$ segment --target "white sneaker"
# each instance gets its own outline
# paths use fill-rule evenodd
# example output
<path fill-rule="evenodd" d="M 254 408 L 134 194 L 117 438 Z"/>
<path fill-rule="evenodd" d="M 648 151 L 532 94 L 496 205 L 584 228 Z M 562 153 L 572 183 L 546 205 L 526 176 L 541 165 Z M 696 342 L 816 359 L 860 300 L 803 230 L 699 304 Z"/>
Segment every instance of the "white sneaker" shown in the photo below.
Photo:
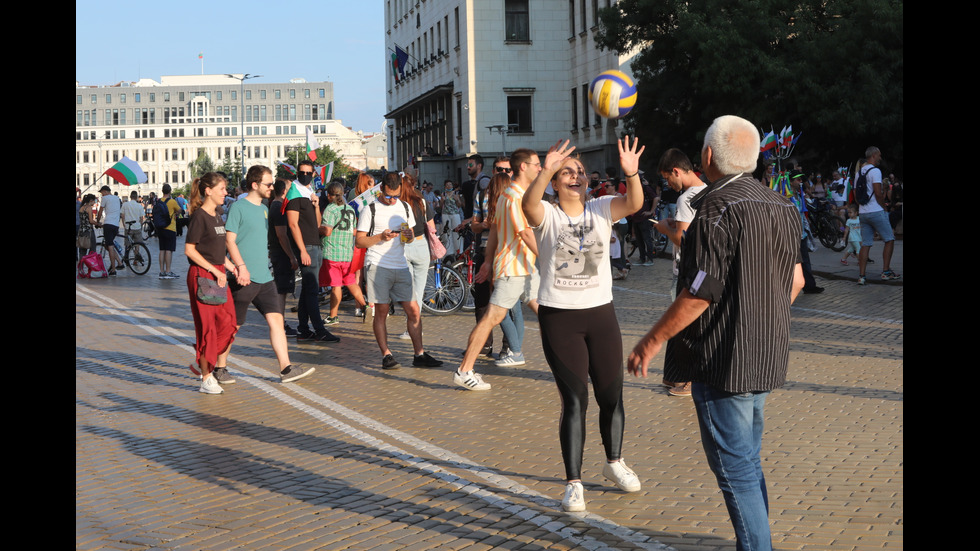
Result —
<path fill-rule="evenodd" d="M 463 373 L 456 370 L 453 380 L 455 384 L 469 390 L 482 391 L 491 389 L 491 385 L 483 381 L 481 376 L 473 370 Z"/>
<path fill-rule="evenodd" d="M 564 496 L 562 502 L 562 510 L 569 512 L 580 512 L 585 511 L 584 489 L 581 482 L 571 482 L 567 484 Z"/>
<path fill-rule="evenodd" d="M 527 365 L 523 353 L 515 353 L 511 351 L 510 353 L 495 361 L 495 365 L 499 367 L 517 367 Z"/>
<path fill-rule="evenodd" d="M 636 474 L 627 466 L 623 460 L 612 463 L 606 463 L 603 469 L 603 475 L 612 482 L 620 489 L 627 492 L 635 492 L 641 490 L 641 484 Z"/>
<path fill-rule="evenodd" d="M 223 393 L 223 390 L 213 375 L 208 377 L 203 380 L 199 389 L 200 392 L 210 394 L 219 394 Z"/>
<path fill-rule="evenodd" d="M 398 338 L 402 340 L 411 340 L 411 338 L 410 334 L 406 331 L 400 335 L 399 336 Z"/>

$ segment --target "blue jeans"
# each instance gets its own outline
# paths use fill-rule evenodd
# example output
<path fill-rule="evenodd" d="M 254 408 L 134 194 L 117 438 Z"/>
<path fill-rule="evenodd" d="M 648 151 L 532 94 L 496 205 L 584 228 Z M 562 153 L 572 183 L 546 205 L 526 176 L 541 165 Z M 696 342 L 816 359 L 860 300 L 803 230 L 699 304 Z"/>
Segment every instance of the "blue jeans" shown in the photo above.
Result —
<path fill-rule="evenodd" d="M 298 329 L 300 333 L 308 332 L 312 323 L 313 333 L 322 333 L 325 328 L 319 308 L 318 296 L 319 288 L 319 272 L 322 259 L 322 247 L 318 245 L 306 245 L 306 251 L 310 258 L 311 262 L 309 266 L 305 266 L 300 263 L 300 269 L 302 281 L 302 285 L 298 303 Z M 296 258 L 300 259 L 300 254 L 294 250 Z"/>
<path fill-rule="evenodd" d="M 695 381 L 692 385 L 692 396 L 698 416 L 703 446 L 711 469 L 715 475 L 725 500 L 736 535 L 738 551 L 768 551 L 772 549 L 768 512 L 768 497 L 760 457 L 763 428 L 764 405 L 769 392 L 732 394 Z"/>
<path fill-rule="evenodd" d="M 519 300 L 507 313 L 499 325 L 506 339 L 508 347 L 516 354 L 521 354 L 524 332 L 524 322 L 522 308 L 522 304 Z"/>

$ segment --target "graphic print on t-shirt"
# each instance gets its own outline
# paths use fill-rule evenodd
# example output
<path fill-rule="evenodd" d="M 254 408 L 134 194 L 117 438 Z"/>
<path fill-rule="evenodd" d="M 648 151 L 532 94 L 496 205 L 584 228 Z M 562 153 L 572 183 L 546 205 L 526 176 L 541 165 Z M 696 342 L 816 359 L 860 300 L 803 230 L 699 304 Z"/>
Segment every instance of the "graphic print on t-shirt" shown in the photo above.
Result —
<path fill-rule="evenodd" d="M 556 250 L 554 256 L 554 287 L 567 290 L 590 289 L 599 286 L 598 267 L 601 261 L 608 252 L 603 242 L 598 237 L 595 231 L 594 224 L 590 221 L 583 220 L 576 224 L 562 224 L 558 236 Z"/>

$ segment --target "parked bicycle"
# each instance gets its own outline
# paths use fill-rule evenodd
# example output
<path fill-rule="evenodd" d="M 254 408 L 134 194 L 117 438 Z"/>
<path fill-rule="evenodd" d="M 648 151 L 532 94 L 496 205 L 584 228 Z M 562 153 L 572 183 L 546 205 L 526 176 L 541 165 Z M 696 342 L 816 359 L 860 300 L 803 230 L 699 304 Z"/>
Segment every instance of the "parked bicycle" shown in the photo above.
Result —
<path fill-rule="evenodd" d="M 464 306 L 467 289 L 464 278 L 455 270 L 448 266 L 443 264 L 442 259 L 438 259 L 430 265 L 427 276 L 425 288 L 423 292 L 421 307 L 427 312 L 440 315 L 454 313 Z"/>
<path fill-rule="evenodd" d="M 124 249 L 121 249 L 119 245 L 114 240 L 110 246 L 114 246 L 119 253 L 127 267 L 134 273 L 138 275 L 144 275 L 149 271 L 151 264 L 151 257 L 148 247 L 142 242 L 142 238 L 136 239 L 137 234 L 141 231 L 132 227 L 136 222 L 126 222 L 127 227 L 124 236 Z M 102 240 L 97 243 L 96 250 L 102 256 L 104 264 L 109 267 L 110 263 L 108 245 L 103 236 Z"/>
<path fill-rule="evenodd" d="M 807 209 L 806 215 L 809 221 L 812 235 L 818 239 L 823 246 L 837 252 L 842 251 L 846 246 L 844 239 L 845 223 L 836 213 L 833 205 L 827 200 L 817 197 L 806 199 Z"/>

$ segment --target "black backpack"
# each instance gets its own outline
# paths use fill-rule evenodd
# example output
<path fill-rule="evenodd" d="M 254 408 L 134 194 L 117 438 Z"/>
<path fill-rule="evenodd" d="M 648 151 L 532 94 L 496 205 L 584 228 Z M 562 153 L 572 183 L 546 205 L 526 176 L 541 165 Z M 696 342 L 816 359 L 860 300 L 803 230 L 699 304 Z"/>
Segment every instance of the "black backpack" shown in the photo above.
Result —
<path fill-rule="evenodd" d="M 876 167 L 872 165 L 869 169 L 860 171 L 855 183 L 855 198 L 859 205 L 865 205 L 869 203 L 873 195 L 873 192 L 869 185 L 867 177 L 868 173 Z"/>
<path fill-rule="evenodd" d="M 166 203 L 159 199 L 157 199 L 153 206 L 152 215 L 153 225 L 158 228 L 169 226 L 171 221 L 169 210 Z"/>

